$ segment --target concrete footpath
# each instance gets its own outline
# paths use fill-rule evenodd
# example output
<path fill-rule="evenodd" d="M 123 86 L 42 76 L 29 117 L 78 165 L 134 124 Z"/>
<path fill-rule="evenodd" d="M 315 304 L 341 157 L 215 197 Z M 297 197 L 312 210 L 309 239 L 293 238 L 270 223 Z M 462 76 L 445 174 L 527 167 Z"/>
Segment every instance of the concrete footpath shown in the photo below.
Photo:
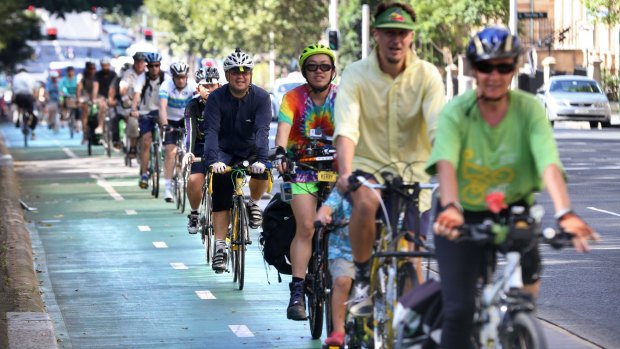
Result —
<path fill-rule="evenodd" d="M 16 349 L 21 348 L 40 348 L 45 349 L 58 347 L 52 321 L 47 313 L 41 297 L 41 291 L 33 265 L 32 243 L 24 223 L 23 213 L 19 203 L 20 191 L 19 183 L 14 171 L 12 158 L 5 145 L 4 136 L 0 129 L 0 348 Z M 582 349 L 599 347 L 543 319 L 543 323 L 549 349 Z"/>

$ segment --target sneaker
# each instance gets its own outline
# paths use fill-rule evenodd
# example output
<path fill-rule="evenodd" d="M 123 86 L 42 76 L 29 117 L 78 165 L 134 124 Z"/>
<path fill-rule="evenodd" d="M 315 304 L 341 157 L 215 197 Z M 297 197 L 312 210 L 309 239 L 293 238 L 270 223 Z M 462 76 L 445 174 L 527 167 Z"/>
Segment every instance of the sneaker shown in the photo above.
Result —
<path fill-rule="evenodd" d="M 217 273 L 221 273 L 225 271 L 226 267 L 226 260 L 227 256 L 226 249 L 225 245 L 218 245 L 215 253 L 212 259 L 212 269 Z"/>
<path fill-rule="evenodd" d="M 32 131 L 31 136 L 31 140 L 34 140 L 32 141 L 36 140 L 36 136 L 34 131 Z"/>
<path fill-rule="evenodd" d="M 371 315 L 373 306 L 372 301 L 369 294 L 370 286 L 369 280 L 364 278 L 359 278 L 354 281 L 353 288 L 351 296 L 347 302 L 348 307 L 350 312 L 353 316 L 360 317 L 367 317 Z"/>
<path fill-rule="evenodd" d="M 103 134 L 103 128 L 101 127 L 97 127 L 96 129 L 95 127 L 94 133 L 99 135 Z"/>
<path fill-rule="evenodd" d="M 298 282 L 293 282 L 289 283 L 290 295 L 290 299 L 289 304 L 287 310 L 287 318 L 292 320 L 301 321 L 305 321 L 307 317 L 305 310 L 305 298 L 304 291 L 305 283 L 303 280 Z"/>
<path fill-rule="evenodd" d="M 254 229 L 258 228 L 261 226 L 262 222 L 262 212 L 259 207 L 255 202 L 251 202 L 253 203 L 248 203 L 249 222 L 249 226 Z"/>
<path fill-rule="evenodd" d="M 198 218 L 199 220 L 198 214 L 191 214 L 187 216 L 189 220 L 187 227 L 189 233 L 192 234 L 196 234 L 198 231 Z"/>
<path fill-rule="evenodd" d="M 164 197 L 165 202 L 172 203 L 173 201 L 173 197 L 172 190 L 171 186 L 166 186 L 165 190 Z"/>
<path fill-rule="evenodd" d="M 345 332 L 337 332 L 333 331 L 326 339 L 324 343 L 323 348 L 324 349 L 339 349 L 344 347 L 345 336 Z"/>
<path fill-rule="evenodd" d="M 148 183 L 149 179 L 148 175 L 144 174 L 143 174 L 140 179 L 139 182 L 139 187 L 143 189 L 147 189 L 148 187 Z"/>

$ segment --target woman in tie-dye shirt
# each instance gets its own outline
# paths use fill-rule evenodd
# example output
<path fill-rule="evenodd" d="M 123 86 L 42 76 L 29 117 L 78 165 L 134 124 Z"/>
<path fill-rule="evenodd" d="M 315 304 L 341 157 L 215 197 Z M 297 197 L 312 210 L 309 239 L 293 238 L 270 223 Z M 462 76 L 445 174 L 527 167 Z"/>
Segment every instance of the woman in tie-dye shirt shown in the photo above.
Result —
<path fill-rule="evenodd" d="M 304 49 L 299 59 L 299 65 L 307 83 L 288 92 L 284 97 L 279 111 L 278 126 L 275 142 L 277 149 L 276 154 L 283 154 L 294 145 L 300 146 L 309 141 L 308 135 L 312 129 L 320 129 L 326 136 L 332 136 L 334 130 L 333 113 L 337 87 L 332 82 L 336 74 L 334 62 L 335 56 L 329 48 L 321 44 L 312 44 Z M 292 242 L 290 251 L 293 278 L 290 285 L 291 297 L 287 311 L 287 318 L 301 321 L 306 319 L 304 295 L 304 280 L 308 263 L 311 255 L 311 243 L 314 230 L 313 225 L 317 204 L 317 198 L 314 194 L 319 190 L 315 179 L 310 175 L 303 175 L 297 174 L 292 186 L 293 194 L 291 205 L 296 221 L 296 235 Z M 278 170 L 283 173 L 283 165 L 279 165 Z"/>

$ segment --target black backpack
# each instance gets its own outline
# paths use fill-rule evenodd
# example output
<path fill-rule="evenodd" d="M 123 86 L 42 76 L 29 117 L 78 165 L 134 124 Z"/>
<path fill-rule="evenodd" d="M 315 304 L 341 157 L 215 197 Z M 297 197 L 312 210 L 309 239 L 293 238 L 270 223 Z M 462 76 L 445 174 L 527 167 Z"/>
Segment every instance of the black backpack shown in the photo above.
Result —
<path fill-rule="evenodd" d="M 412 347 L 424 349 L 437 349 L 440 342 L 443 316 L 442 311 L 443 307 L 442 303 L 440 282 L 430 279 L 420 285 L 415 287 L 408 293 L 400 298 L 394 313 L 394 329 L 396 337 L 396 348 L 407 348 Z"/>
<path fill-rule="evenodd" d="M 264 259 L 268 264 L 274 266 L 280 274 L 292 275 L 292 269 L 290 259 L 290 246 L 295 234 L 296 228 L 296 224 L 292 209 L 289 203 L 282 201 L 280 193 L 276 193 L 266 207 L 263 213 L 262 232 L 259 240 L 261 245 Z M 280 282 L 282 281 L 279 275 Z"/>

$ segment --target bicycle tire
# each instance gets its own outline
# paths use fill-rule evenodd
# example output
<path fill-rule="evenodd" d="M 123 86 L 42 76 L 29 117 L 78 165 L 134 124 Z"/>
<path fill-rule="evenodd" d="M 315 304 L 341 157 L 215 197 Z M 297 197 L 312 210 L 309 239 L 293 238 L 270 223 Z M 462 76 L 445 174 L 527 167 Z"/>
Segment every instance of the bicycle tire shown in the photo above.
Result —
<path fill-rule="evenodd" d="M 159 144 L 155 143 L 157 140 L 153 140 L 154 147 L 151 155 L 153 158 L 153 171 L 152 176 L 153 196 L 158 199 L 159 193 L 159 187 L 160 165 L 160 156 L 161 158 Z"/>
<path fill-rule="evenodd" d="M 320 338 L 322 334 L 324 313 L 323 284 L 323 277 L 318 254 L 321 248 L 320 230 L 315 230 L 312 241 L 313 243 L 313 250 L 311 258 L 308 264 L 308 275 L 306 278 L 306 295 L 308 307 L 308 318 L 310 325 L 311 338 L 316 339 Z"/>
<path fill-rule="evenodd" d="M 205 257 L 207 264 L 210 264 L 213 253 L 213 237 L 214 239 L 213 232 L 211 211 L 212 209 L 211 202 L 211 198 L 208 194 L 203 187 L 200 208 L 199 221 L 201 228 L 201 236 L 202 240 L 205 250 Z"/>
<path fill-rule="evenodd" d="M 23 111 L 20 116 L 21 120 L 21 129 L 24 139 L 24 147 L 27 148 L 28 146 L 29 126 L 29 120 L 27 111 Z"/>
<path fill-rule="evenodd" d="M 508 349 L 547 349 L 547 345 L 542 327 L 539 322 L 532 313 L 526 312 L 518 312 L 511 314 L 512 322 L 511 331 L 500 334 L 502 346 Z"/>
<path fill-rule="evenodd" d="M 88 156 L 91 156 L 92 154 L 92 145 L 93 133 L 90 126 L 88 124 L 86 132 L 87 140 L 87 152 Z"/>
<path fill-rule="evenodd" d="M 106 154 L 109 158 L 111 157 L 112 147 L 112 132 L 110 122 L 110 116 L 108 115 L 104 124 L 105 131 L 105 148 Z"/>
<path fill-rule="evenodd" d="M 371 292 L 373 299 L 373 317 L 374 349 L 387 348 L 392 348 L 394 343 L 394 333 L 392 325 L 393 312 L 397 298 L 395 294 L 397 288 L 396 281 L 396 275 L 390 275 L 390 269 L 394 270 L 396 266 L 388 265 L 380 262 L 376 262 L 380 264 L 376 268 L 373 285 L 371 285 Z"/>
<path fill-rule="evenodd" d="M 235 253 L 236 255 L 235 268 L 237 276 L 238 289 L 242 291 L 244 287 L 245 265 L 246 239 L 248 232 L 248 220 L 247 213 L 245 207 L 245 203 L 243 197 L 237 197 L 238 222 L 237 239 L 236 243 L 237 247 Z"/>
<path fill-rule="evenodd" d="M 181 213 L 184 213 L 185 211 L 187 199 L 187 177 L 185 176 L 183 176 L 182 181 L 181 193 L 182 197 L 181 202 Z"/>
<path fill-rule="evenodd" d="M 75 128 L 75 118 L 74 111 L 73 109 L 69 109 L 68 112 L 68 118 L 69 116 L 68 125 L 70 134 L 70 138 L 73 139 L 74 138 Z"/>

